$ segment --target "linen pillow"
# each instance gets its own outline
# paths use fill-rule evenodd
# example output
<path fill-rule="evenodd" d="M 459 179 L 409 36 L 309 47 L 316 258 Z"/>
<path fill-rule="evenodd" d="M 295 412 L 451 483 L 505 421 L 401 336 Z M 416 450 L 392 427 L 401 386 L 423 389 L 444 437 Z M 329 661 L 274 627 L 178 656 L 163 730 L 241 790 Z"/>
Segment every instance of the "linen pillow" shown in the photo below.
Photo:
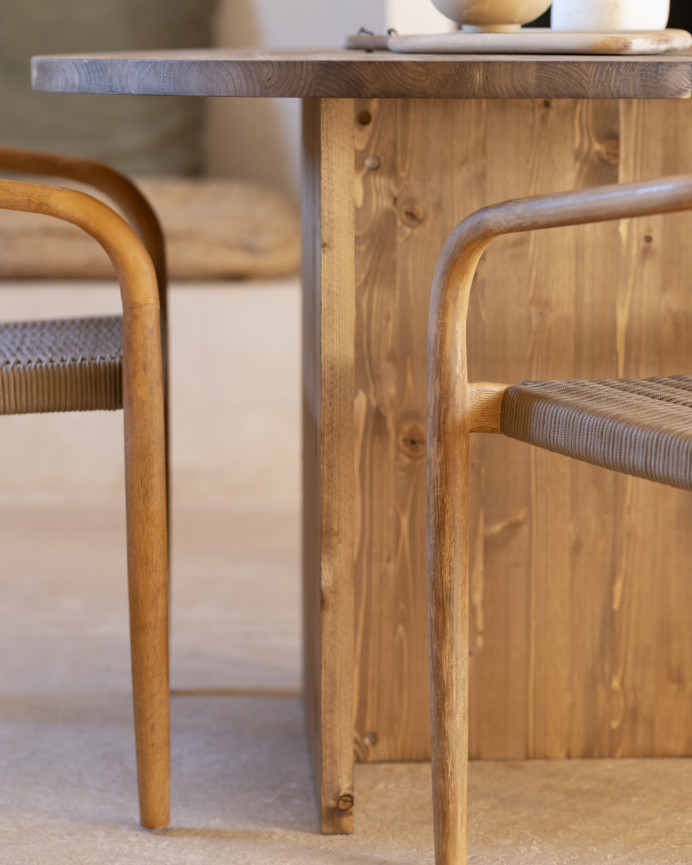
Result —
<path fill-rule="evenodd" d="M 78 155 L 104 161 L 129 174 L 195 175 L 201 171 L 204 100 L 193 97 L 140 96 L 118 96 L 40 93 L 32 91 L 30 80 L 30 57 L 43 54 L 205 47 L 210 45 L 215 0 L 63 0 L 0 0 L 0 110 L 2 114 L 1 145 Z"/>

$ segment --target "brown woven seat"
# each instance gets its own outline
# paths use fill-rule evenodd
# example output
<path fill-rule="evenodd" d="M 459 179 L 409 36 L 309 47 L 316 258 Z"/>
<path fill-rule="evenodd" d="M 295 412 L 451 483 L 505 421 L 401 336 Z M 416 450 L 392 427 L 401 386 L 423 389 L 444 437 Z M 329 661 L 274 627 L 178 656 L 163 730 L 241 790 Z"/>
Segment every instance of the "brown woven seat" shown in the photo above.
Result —
<path fill-rule="evenodd" d="M 500 427 L 503 434 L 521 441 L 616 471 L 686 489 L 692 489 L 692 376 L 679 375 L 666 378 L 584 381 L 579 380 L 528 382 L 509 387 L 502 398 Z"/>
<path fill-rule="evenodd" d="M 122 387 L 122 318 L 117 316 L 0 323 L 0 414 L 8 414 L 121 409 L 123 404 Z"/>

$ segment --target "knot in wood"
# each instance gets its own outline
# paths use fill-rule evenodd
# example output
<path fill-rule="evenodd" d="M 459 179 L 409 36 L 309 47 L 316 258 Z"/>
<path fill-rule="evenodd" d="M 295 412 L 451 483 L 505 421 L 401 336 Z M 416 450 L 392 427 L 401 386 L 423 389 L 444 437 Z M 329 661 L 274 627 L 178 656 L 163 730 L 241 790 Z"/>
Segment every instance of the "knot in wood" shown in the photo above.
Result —
<path fill-rule="evenodd" d="M 407 201 L 400 207 L 400 216 L 403 223 L 410 227 L 415 228 L 422 224 L 425 218 L 424 212 L 420 205 L 414 201 Z"/>
<path fill-rule="evenodd" d="M 363 736 L 363 744 L 368 747 L 372 747 L 376 745 L 379 738 L 377 732 L 373 731 L 367 731 Z"/>
<path fill-rule="evenodd" d="M 399 436 L 399 446 L 401 451 L 410 459 L 420 459 L 425 456 L 426 446 L 425 431 L 424 427 L 420 422 L 414 421 L 410 421 L 404 425 Z"/>
<path fill-rule="evenodd" d="M 618 138 L 611 138 L 604 141 L 601 146 L 601 153 L 602 157 L 605 161 L 613 166 L 618 166 L 619 162 L 619 157 L 620 143 Z"/>
<path fill-rule="evenodd" d="M 353 794 L 342 794 L 337 801 L 337 808 L 340 812 L 344 813 L 349 811 L 353 809 L 354 803 L 354 798 Z"/>

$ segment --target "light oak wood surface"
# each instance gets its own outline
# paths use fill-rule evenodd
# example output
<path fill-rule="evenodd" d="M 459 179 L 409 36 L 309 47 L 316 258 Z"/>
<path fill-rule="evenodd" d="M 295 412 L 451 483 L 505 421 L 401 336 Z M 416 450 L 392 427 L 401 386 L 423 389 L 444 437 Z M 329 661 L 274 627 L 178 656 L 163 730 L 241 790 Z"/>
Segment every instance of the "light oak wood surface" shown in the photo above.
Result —
<path fill-rule="evenodd" d="M 687 144 L 692 118 L 684 103 L 591 101 L 413 102 L 358 102 L 355 115 L 368 111 L 372 119 L 356 136 L 356 173 L 362 185 L 356 198 L 356 250 L 360 341 L 356 383 L 356 423 L 359 464 L 359 506 L 368 517 L 357 521 L 356 607 L 357 741 L 363 759 L 418 759 L 427 756 L 426 675 L 419 662 L 426 637 L 416 612 L 423 606 L 422 471 L 416 474 L 404 442 L 423 439 L 402 432 L 425 425 L 424 388 L 421 377 L 428 289 L 445 230 L 457 216 L 510 196 L 586 187 L 692 169 Z M 690 751 L 692 641 L 684 622 L 690 542 L 680 528 L 692 515 L 685 495 L 566 461 L 493 436 L 471 441 L 471 562 L 470 751 L 473 757 L 492 758 L 684 754 Z M 468 320 L 471 378 L 504 381 L 568 376 L 647 375 L 690 367 L 684 266 L 676 256 L 692 226 L 689 216 L 649 218 L 637 224 L 557 229 L 541 237 L 501 239 L 483 258 Z M 366 172 L 359 166 L 376 153 L 380 168 Z M 587 515 L 609 514 L 605 524 Z M 653 711 L 664 700 L 668 712 Z"/>
<path fill-rule="evenodd" d="M 355 750 L 361 760 L 415 760 L 429 757 L 424 580 L 425 327 L 428 298 L 437 252 L 456 217 L 508 196 L 593 186 L 692 168 L 686 144 L 692 118 L 683 102 L 362 100 L 354 103 L 354 140 L 342 133 L 340 147 L 354 148 L 353 181 L 355 284 L 354 422 L 355 516 L 342 500 L 343 519 L 354 520 L 355 687 Z M 485 758 L 657 755 L 690 753 L 688 682 L 692 680 L 692 643 L 684 619 L 690 541 L 680 528 L 692 514 L 683 494 L 527 450 L 516 442 L 488 438 L 472 442 L 470 661 L 470 754 Z M 470 313 L 470 361 L 473 377 L 506 380 L 560 376 L 643 375 L 690 366 L 683 272 L 673 259 L 692 226 L 689 217 L 656 217 L 634 229 L 619 225 L 558 229 L 546 237 L 500 240 L 484 259 Z M 321 729 L 322 746 L 336 731 L 328 722 Z M 478 424 L 492 426 L 492 403 Z M 330 199 L 329 213 L 352 205 Z M 658 140 L 646 131 L 665 127 L 668 132 Z M 322 345 L 341 336 L 322 331 Z M 654 711 L 662 698 L 670 711 Z M 344 708 L 351 694 L 340 692 Z"/>

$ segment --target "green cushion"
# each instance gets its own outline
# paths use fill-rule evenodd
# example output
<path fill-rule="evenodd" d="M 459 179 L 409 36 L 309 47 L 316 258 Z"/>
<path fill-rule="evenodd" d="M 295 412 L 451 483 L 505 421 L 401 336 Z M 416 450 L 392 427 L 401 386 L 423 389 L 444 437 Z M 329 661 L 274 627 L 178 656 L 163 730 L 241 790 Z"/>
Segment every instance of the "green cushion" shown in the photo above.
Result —
<path fill-rule="evenodd" d="M 84 156 L 104 161 L 127 173 L 182 175 L 199 174 L 202 162 L 202 124 L 203 100 L 192 97 L 114 96 L 39 93 L 32 91 L 30 81 L 30 57 L 39 54 L 206 47 L 211 44 L 211 29 L 215 0 L 56 0 L 0 0 L 0 103 L 3 120 L 0 144 Z"/>

